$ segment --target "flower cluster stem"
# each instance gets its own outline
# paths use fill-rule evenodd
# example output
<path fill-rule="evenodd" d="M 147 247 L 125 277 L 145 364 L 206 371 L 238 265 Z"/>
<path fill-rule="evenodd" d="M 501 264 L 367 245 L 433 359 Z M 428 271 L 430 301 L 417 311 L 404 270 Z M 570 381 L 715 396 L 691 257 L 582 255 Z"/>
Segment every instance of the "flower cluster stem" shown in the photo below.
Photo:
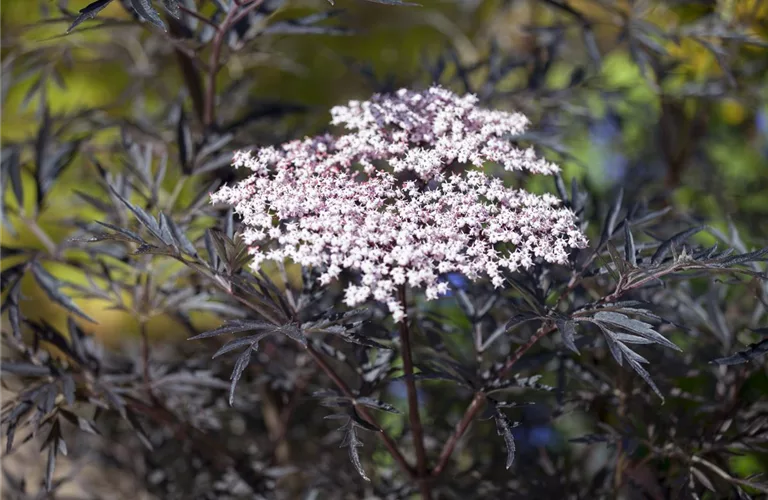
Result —
<path fill-rule="evenodd" d="M 409 417 L 417 460 L 416 471 L 419 479 L 422 496 L 424 500 L 432 499 L 428 479 L 427 458 L 424 443 L 423 429 L 420 417 L 417 391 L 415 385 L 410 331 L 406 317 L 399 324 L 399 330 L 401 343 L 403 363 L 409 410 Z M 403 311 L 407 311 L 407 299 L 405 286 L 399 286 L 398 297 Z"/>

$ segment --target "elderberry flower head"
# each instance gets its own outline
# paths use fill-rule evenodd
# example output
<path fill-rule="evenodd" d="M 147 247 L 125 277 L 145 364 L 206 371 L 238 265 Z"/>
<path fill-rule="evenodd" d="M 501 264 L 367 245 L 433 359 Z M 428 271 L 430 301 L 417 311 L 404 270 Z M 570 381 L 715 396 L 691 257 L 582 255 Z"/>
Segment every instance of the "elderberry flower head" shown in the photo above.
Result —
<path fill-rule="evenodd" d="M 358 273 L 360 281 L 347 285 L 344 302 L 351 307 L 372 299 L 386 303 L 397 322 L 406 315 L 396 297 L 399 286 L 424 288 L 428 301 L 446 292 L 448 284 L 439 277 L 457 272 L 472 280 L 487 276 L 497 288 L 504 284 L 504 273 L 530 267 L 537 260 L 565 265 L 570 249 L 586 247 L 586 238 L 574 224 L 574 215 L 549 193 L 541 196 L 505 186 L 501 179 L 487 176 L 480 168 L 489 161 L 503 165 L 505 169 L 552 175 L 558 167 L 537 157 L 532 149 L 520 151 L 506 137 L 522 133 L 529 122 L 522 114 L 480 109 L 474 96 L 459 97 L 439 86 L 422 92 L 404 90 L 332 109 L 333 124 L 344 124 L 350 133 L 336 137 L 327 135 L 260 149 L 256 154 L 236 152 L 233 166 L 250 168 L 255 174 L 233 187 L 224 187 L 212 195 L 213 201 L 233 205 L 247 227 L 242 234 L 254 258 L 252 266 L 257 269 L 264 260 L 290 259 L 301 265 L 322 268 L 321 282 L 326 284 L 338 278 L 343 269 Z"/>

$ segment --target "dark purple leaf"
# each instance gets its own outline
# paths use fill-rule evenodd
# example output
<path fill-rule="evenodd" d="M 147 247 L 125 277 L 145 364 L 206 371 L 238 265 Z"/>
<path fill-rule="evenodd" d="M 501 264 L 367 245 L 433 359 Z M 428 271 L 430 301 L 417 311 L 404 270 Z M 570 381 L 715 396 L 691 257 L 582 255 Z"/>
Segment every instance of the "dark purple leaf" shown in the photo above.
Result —
<path fill-rule="evenodd" d="M 575 343 L 575 326 L 574 321 L 564 320 L 562 321 L 557 321 L 557 327 L 561 334 L 563 345 L 575 353 L 580 354 L 578 349 Z"/>
<path fill-rule="evenodd" d="M 50 299 L 73 313 L 93 323 L 97 322 L 87 315 L 78 307 L 74 303 L 71 298 L 61 292 L 59 289 L 67 284 L 55 278 L 49 273 L 36 261 L 31 266 L 32 273 L 39 285 Z"/>
<path fill-rule="evenodd" d="M 258 334 L 236 339 L 229 342 L 220 348 L 212 357 L 213 358 L 240 348 L 247 345 L 250 349 L 257 350 L 258 346 L 257 343 L 272 332 L 266 332 Z"/>
<path fill-rule="evenodd" d="M 698 226 L 678 233 L 665 241 L 661 244 L 651 258 L 651 265 L 655 265 L 660 264 L 673 245 L 676 245 L 682 243 L 690 237 L 706 228 L 706 226 Z"/>
<path fill-rule="evenodd" d="M 181 10 L 179 5 L 178 0 L 163 0 L 164 9 L 175 18 L 180 19 L 181 14 Z"/>
<path fill-rule="evenodd" d="M 109 4 L 113 0 L 97 0 L 89 4 L 78 12 L 80 13 L 67 30 L 66 33 L 70 33 L 73 29 L 86 20 L 95 18 L 95 16 Z"/>
<path fill-rule="evenodd" d="M 497 428 L 498 435 L 502 436 L 505 442 L 507 451 L 507 456 L 504 468 L 509 469 L 512 465 L 514 461 L 516 448 L 514 437 L 511 430 L 517 425 L 510 421 L 508 417 L 496 406 L 494 409 L 494 418 Z"/>
<path fill-rule="evenodd" d="M 254 350 L 253 347 L 248 347 L 238 358 L 230 378 L 231 382 L 228 400 L 230 406 L 232 406 L 234 401 L 234 393 L 236 386 L 249 362 L 250 362 L 251 354 Z"/>
<path fill-rule="evenodd" d="M 157 12 L 152 6 L 150 0 L 130 0 L 131 5 L 141 19 L 148 22 L 167 32 L 167 28 Z"/>
<path fill-rule="evenodd" d="M 49 367 L 35 365 L 30 363 L 14 362 L 3 360 L 0 366 L 0 371 L 17 375 L 24 376 L 42 377 L 51 375 L 51 371 Z"/>
<path fill-rule="evenodd" d="M 734 365 L 746 363 L 757 359 L 768 353 L 768 338 L 756 343 L 749 344 L 746 349 L 729 356 L 713 360 L 710 363 L 722 365 Z"/>
<path fill-rule="evenodd" d="M 358 403 L 364 406 L 391 413 L 398 414 L 402 413 L 398 409 L 391 405 L 387 403 L 380 400 L 367 397 L 359 397 L 354 400 Z"/>
<path fill-rule="evenodd" d="M 238 319 L 228 321 L 221 327 L 189 338 L 188 340 L 197 340 L 216 336 L 229 333 L 234 333 L 248 331 L 269 330 L 270 332 L 274 331 L 277 327 L 270 323 L 258 320 L 245 320 Z"/>
<path fill-rule="evenodd" d="M 598 248 L 602 247 L 603 244 L 610 239 L 616 229 L 616 225 L 623 200 L 624 191 L 622 187 L 618 193 L 606 216 L 602 231 Z"/>

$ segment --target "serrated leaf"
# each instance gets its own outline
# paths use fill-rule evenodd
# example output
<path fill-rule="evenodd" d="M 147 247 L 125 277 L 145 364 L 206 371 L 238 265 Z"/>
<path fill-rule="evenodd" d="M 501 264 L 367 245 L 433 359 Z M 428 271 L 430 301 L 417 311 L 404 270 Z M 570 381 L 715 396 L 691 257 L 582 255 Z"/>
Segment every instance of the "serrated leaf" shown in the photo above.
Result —
<path fill-rule="evenodd" d="M 172 233 L 170 229 L 170 223 L 168 219 L 163 212 L 160 212 L 159 217 L 159 227 L 162 241 L 167 245 L 176 247 L 178 246 Z"/>
<path fill-rule="evenodd" d="M 391 405 L 387 403 L 377 399 L 366 397 L 359 397 L 354 400 L 360 404 L 371 408 L 396 414 L 400 414 L 401 413 L 398 409 Z"/>
<path fill-rule="evenodd" d="M 272 332 L 266 332 L 264 333 L 258 334 L 236 339 L 230 341 L 220 348 L 212 357 L 212 359 L 224 354 L 240 348 L 247 345 L 250 349 L 257 350 L 258 348 L 257 343 L 262 339 L 270 334 Z"/>
<path fill-rule="evenodd" d="M 347 447 L 350 459 L 356 470 L 365 481 L 370 481 L 364 471 L 357 448 L 364 446 L 357 437 L 355 430 L 356 426 L 353 423 L 352 419 L 348 418 L 347 422 L 338 430 L 345 430 L 345 435 L 339 447 Z"/>
<path fill-rule="evenodd" d="M 165 31 L 167 31 L 167 28 L 157 12 L 152 6 L 150 0 L 130 0 L 133 8 L 139 16 L 139 17 Z"/>
<path fill-rule="evenodd" d="M 129 230 L 120 228 L 111 224 L 105 222 L 99 221 L 94 221 L 100 225 L 106 227 L 116 232 L 123 237 L 121 241 L 129 241 L 138 243 L 143 244 L 147 243 L 139 236 L 135 233 Z M 112 236 L 117 239 L 116 235 Z"/>
<path fill-rule="evenodd" d="M 380 429 L 366 420 L 361 417 L 360 416 L 356 408 L 353 405 L 350 409 L 350 415 L 352 424 L 357 427 L 373 432 L 380 432 Z"/>
<path fill-rule="evenodd" d="M 98 0 L 88 5 L 79 11 L 79 14 L 66 31 L 66 33 L 70 33 L 73 29 L 86 20 L 95 18 L 95 16 L 109 4 L 113 0 Z"/>
<path fill-rule="evenodd" d="M 553 391 L 554 387 L 538 383 L 542 376 L 540 375 L 535 375 L 530 377 L 516 377 L 510 380 L 496 379 L 490 381 L 483 386 L 483 390 L 489 394 L 495 392 L 517 387 L 534 389 L 548 391 Z"/>
<path fill-rule="evenodd" d="M 562 320 L 556 322 L 557 327 L 561 334 L 563 345 L 575 353 L 580 355 L 580 353 L 575 343 L 575 336 L 576 332 L 575 327 L 575 322 L 568 320 Z"/>
<path fill-rule="evenodd" d="M 721 260 L 717 263 L 721 266 L 728 266 L 750 262 L 756 261 L 764 256 L 768 253 L 768 247 L 762 249 L 729 257 L 726 255 L 717 256 L 719 260 L 723 257 L 728 257 Z"/>
<path fill-rule="evenodd" d="M 183 231 L 179 227 L 172 219 L 168 218 L 167 220 L 167 224 L 172 235 L 182 251 L 188 255 L 194 257 L 198 256 L 197 252 L 194 246 Z"/>
<path fill-rule="evenodd" d="M 162 0 L 166 11 L 170 14 L 176 19 L 180 19 L 181 11 L 178 0 Z"/>
<path fill-rule="evenodd" d="M 613 339 L 613 332 L 604 328 L 603 331 L 605 333 L 604 337 L 609 350 L 619 366 L 623 366 L 623 359 L 620 348 L 620 344 Z"/>
<path fill-rule="evenodd" d="M 288 324 L 275 329 L 275 332 L 282 334 L 298 342 L 306 347 L 307 345 L 307 339 L 303 332 L 294 324 Z"/>
<path fill-rule="evenodd" d="M 676 234 L 662 243 L 657 249 L 651 258 L 651 265 L 656 265 L 662 262 L 662 261 L 673 245 L 676 245 L 685 241 L 690 237 L 706 228 L 703 224 L 702 226 L 694 227 Z"/>
<path fill-rule="evenodd" d="M 143 244 L 138 247 L 134 253 L 135 255 L 146 254 L 156 255 L 171 256 L 174 254 L 171 250 L 171 247 L 167 246 L 159 247 L 152 245 L 147 244 Z"/>
<path fill-rule="evenodd" d="M 730 356 L 716 359 L 711 361 L 710 363 L 722 365 L 734 365 L 746 363 L 755 360 L 768 353 L 768 337 L 760 342 L 749 344 L 747 349 L 738 352 Z"/>
<path fill-rule="evenodd" d="M 608 241 L 606 244 L 606 247 L 611 258 L 616 268 L 616 272 L 618 272 L 618 277 L 614 277 L 614 279 L 619 279 L 630 271 L 629 263 L 620 255 L 618 250 L 612 242 Z M 610 271 L 612 270 L 609 268 L 607 269 Z"/>
<path fill-rule="evenodd" d="M 375 341 L 343 327 L 338 327 L 325 328 L 317 332 L 319 333 L 328 333 L 340 337 L 347 342 L 368 347 L 374 348 L 391 350 L 393 348 Z"/>
<path fill-rule="evenodd" d="M 251 346 L 243 352 L 238 358 L 230 378 L 231 382 L 228 400 L 230 406 L 233 406 L 234 398 L 234 393 L 236 386 L 249 362 L 250 362 L 251 354 L 254 350 Z"/>
<path fill-rule="evenodd" d="M 632 233 L 630 227 L 629 221 L 625 220 L 624 226 L 625 244 L 625 258 L 633 267 L 637 267 L 637 252 L 636 247 Z"/>
<path fill-rule="evenodd" d="M 209 229 L 206 234 L 209 234 L 217 255 L 225 265 L 229 274 L 235 274 L 245 265 L 251 260 L 247 246 L 239 235 L 235 235 L 235 239 L 231 238 L 224 233 L 216 229 Z M 232 231 L 232 220 L 230 216 L 227 225 L 227 232 Z"/>
<path fill-rule="evenodd" d="M 623 343 L 636 344 L 651 344 L 655 342 L 651 340 L 643 337 L 634 335 L 617 332 L 614 332 L 612 337 L 616 340 Z"/>
<path fill-rule="evenodd" d="M 621 328 L 645 338 L 651 341 L 681 352 L 680 348 L 653 329 L 652 325 L 638 320 L 632 319 L 623 314 L 610 311 L 600 311 L 593 316 L 595 320 L 614 326 Z"/>
<path fill-rule="evenodd" d="M 236 319 L 227 321 L 222 327 L 206 332 L 197 335 L 189 338 L 186 340 L 196 340 L 213 337 L 224 334 L 248 331 L 268 330 L 272 331 L 276 329 L 276 326 L 267 322 L 259 320 L 248 320 Z"/>
<path fill-rule="evenodd" d="M 616 224 L 623 200 L 624 191 L 622 187 L 618 193 L 606 216 L 602 231 L 598 248 L 602 246 L 611 236 L 616 228 Z"/>
<path fill-rule="evenodd" d="M 404 375 L 390 379 L 393 381 L 407 380 L 411 378 L 415 381 L 424 380 L 437 380 L 455 382 L 464 386 L 468 385 L 466 381 L 459 377 L 447 372 L 424 369 L 421 369 L 421 371 L 412 375 Z"/>
<path fill-rule="evenodd" d="M 39 160 L 36 171 L 37 205 L 41 206 L 46 196 L 52 187 L 55 181 L 65 168 L 71 164 L 80 145 L 80 141 L 72 141 L 60 145 L 52 151 L 44 150 L 43 155 Z"/>
<path fill-rule="evenodd" d="M 75 189 L 73 192 L 75 195 L 98 210 L 104 212 L 109 212 L 112 208 L 110 204 L 95 197 L 87 193 Z"/>
<path fill-rule="evenodd" d="M 633 370 L 645 381 L 660 398 L 664 401 L 664 398 L 661 392 L 651 378 L 648 372 L 641 366 L 640 362 L 646 362 L 648 361 L 638 355 L 622 344 L 619 343 L 618 346 L 624 353 L 628 363 Z"/>
<path fill-rule="evenodd" d="M 221 260 L 215 248 L 215 244 L 211 234 L 211 230 L 207 230 L 204 234 L 204 243 L 206 250 L 208 254 L 210 267 L 215 271 L 219 271 L 220 260 Z"/>
<path fill-rule="evenodd" d="M 507 456 L 505 466 L 506 470 L 510 468 L 514 461 L 516 449 L 515 441 L 511 430 L 516 426 L 509 419 L 497 406 L 494 410 L 494 418 L 496 425 L 498 435 L 502 436 L 505 442 L 507 452 Z"/>
<path fill-rule="evenodd" d="M 136 217 L 143 226 L 154 236 L 159 240 L 163 242 L 163 237 L 161 229 L 156 219 L 140 207 L 132 204 L 117 192 L 111 185 L 110 188 L 115 196 L 126 205 L 126 206 Z"/>
<path fill-rule="evenodd" d="M 32 274 L 39 285 L 50 299 L 73 313 L 93 323 L 98 323 L 84 313 L 79 307 L 77 307 L 71 299 L 59 290 L 65 284 L 54 277 L 50 274 L 36 261 L 31 265 Z"/>

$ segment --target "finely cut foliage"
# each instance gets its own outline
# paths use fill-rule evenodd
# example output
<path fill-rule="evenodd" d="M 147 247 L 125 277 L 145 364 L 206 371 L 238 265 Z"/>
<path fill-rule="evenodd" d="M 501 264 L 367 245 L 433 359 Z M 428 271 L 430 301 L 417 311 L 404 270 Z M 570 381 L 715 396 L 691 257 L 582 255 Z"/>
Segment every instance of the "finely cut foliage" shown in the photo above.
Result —
<path fill-rule="evenodd" d="M 0 293 L 3 499 L 211 500 L 620 499 L 686 500 L 756 499 L 768 496 L 768 371 L 768 260 L 764 165 L 768 155 L 768 109 L 765 95 L 768 1 L 449 0 L 415 5 L 398 0 L 298 2 L 287 0 L 35 0 L 3 3 Z"/>
<path fill-rule="evenodd" d="M 280 262 L 287 258 L 303 266 L 323 269 L 319 281 L 326 286 L 346 270 L 360 272 L 359 282 L 347 285 L 344 302 L 352 308 L 373 298 L 386 304 L 398 322 L 406 315 L 396 296 L 398 286 L 425 287 L 428 301 L 448 291 L 449 284 L 440 278 L 448 273 L 460 273 L 472 280 L 488 277 L 496 288 L 504 285 L 503 273 L 531 268 L 536 260 L 566 265 L 570 249 L 586 247 L 586 238 L 575 225 L 575 215 L 552 195 L 541 196 L 506 187 L 500 178 L 491 177 L 476 168 L 490 161 L 502 164 L 506 170 L 550 174 L 558 171 L 556 166 L 511 145 L 509 138 L 523 132 L 528 121 L 521 115 L 478 108 L 475 96 L 459 97 L 444 88 L 434 87 L 421 93 L 403 89 L 392 95 L 376 95 L 369 101 L 332 109 L 333 121 L 356 132 L 336 138 L 328 135 L 259 150 L 254 154 L 237 152 L 234 165 L 254 170 L 255 174 L 233 187 L 224 187 L 211 196 L 213 201 L 231 204 L 244 221 L 243 239 L 252 246 L 253 268 L 258 270 L 266 259 Z M 364 174 L 352 167 L 363 164 Z M 417 178 L 401 175 L 412 171 Z"/>

